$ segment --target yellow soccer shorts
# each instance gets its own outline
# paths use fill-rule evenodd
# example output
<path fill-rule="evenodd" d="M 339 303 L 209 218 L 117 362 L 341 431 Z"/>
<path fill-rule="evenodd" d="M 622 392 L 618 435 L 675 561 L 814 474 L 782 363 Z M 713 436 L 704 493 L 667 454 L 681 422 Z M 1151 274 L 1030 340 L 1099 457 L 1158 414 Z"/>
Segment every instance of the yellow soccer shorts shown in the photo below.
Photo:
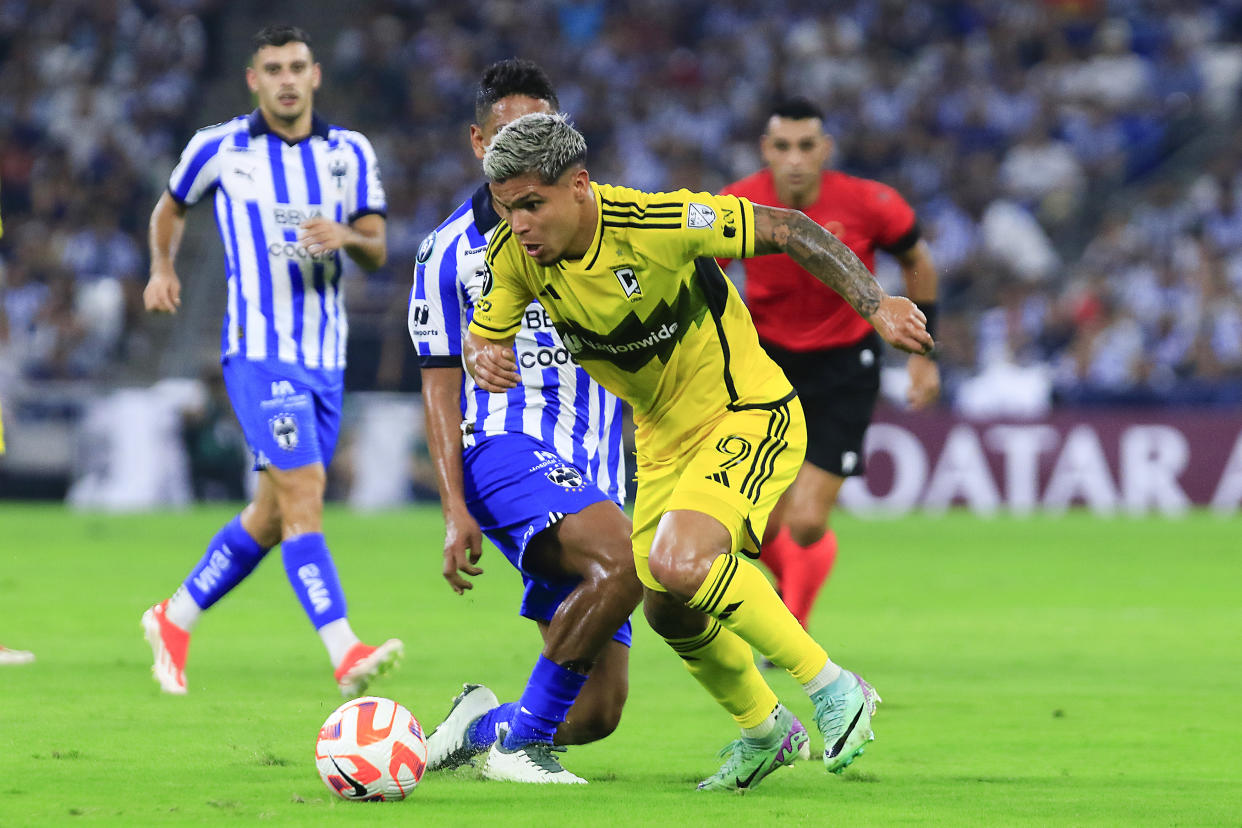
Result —
<path fill-rule="evenodd" d="M 690 510 L 714 517 L 732 533 L 732 550 L 757 559 L 760 543 L 770 514 L 782 494 L 792 484 L 802 464 L 806 448 L 806 425 L 801 404 L 796 397 L 773 407 L 728 412 L 706 435 L 688 445 L 684 454 L 662 463 L 646 463 L 639 457 L 632 539 L 637 573 L 643 583 L 654 590 L 666 591 L 651 574 L 648 558 L 657 527 L 665 511 Z"/>

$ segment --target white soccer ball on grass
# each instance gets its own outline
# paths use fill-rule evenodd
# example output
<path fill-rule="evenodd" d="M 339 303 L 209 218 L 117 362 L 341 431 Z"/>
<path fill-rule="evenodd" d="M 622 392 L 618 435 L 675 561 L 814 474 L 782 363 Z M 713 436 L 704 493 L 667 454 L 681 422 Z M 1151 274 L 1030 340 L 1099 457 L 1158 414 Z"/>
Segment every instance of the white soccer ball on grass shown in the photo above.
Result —
<path fill-rule="evenodd" d="M 365 801 L 388 801 L 404 799 L 417 786 L 425 769 L 428 749 L 421 725 L 409 710 L 391 699 L 369 696 L 349 700 L 330 714 L 319 731 L 316 746 L 316 765 L 320 776 L 328 788 L 343 799 Z"/>

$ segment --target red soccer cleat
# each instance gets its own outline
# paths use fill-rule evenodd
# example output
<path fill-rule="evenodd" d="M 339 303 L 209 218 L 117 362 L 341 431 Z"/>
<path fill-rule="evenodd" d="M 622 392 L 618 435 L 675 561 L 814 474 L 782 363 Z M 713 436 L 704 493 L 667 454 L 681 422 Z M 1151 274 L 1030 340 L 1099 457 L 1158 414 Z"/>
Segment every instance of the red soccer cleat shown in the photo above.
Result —
<path fill-rule="evenodd" d="M 141 621 L 147 641 L 151 645 L 154 658 L 152 673 L 165 693 L 184 695 L 188 691 L 184 670 L 188 651 L 189 633 L 169 620 L 165 614 L 168 601 L 166 600 L 144 611 Z"/>
<path fill-rule="evenodd" d="M 403 643 L 398 639 L 389 639 L 377 647 L 373 647 L 360 642 L 351 648 L 335 671 L 335 676 L 342 695 L 348 698 L 363 694 L 371 680 L 385 673 L 395 665 L 403 654 Z"/>

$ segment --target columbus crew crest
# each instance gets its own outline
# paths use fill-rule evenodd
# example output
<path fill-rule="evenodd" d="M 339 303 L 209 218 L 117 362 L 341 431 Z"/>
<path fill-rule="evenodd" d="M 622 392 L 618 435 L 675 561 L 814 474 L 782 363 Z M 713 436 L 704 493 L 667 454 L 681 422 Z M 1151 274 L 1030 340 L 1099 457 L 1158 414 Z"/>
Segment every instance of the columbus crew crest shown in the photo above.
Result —
<path fill-rule="evenodd" d="M 642 298 L 642 290 L 634 270 L 630 267 L 614 268 L 614 273 L 623 289 L 627 299 L 635 300 Z"/>

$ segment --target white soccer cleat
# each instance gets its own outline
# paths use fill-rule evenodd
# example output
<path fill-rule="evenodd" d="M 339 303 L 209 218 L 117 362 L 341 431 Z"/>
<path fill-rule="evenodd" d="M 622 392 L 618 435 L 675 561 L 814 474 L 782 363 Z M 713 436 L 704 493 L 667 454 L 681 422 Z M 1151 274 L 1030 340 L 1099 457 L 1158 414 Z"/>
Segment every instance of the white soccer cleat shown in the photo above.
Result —
<path fill-rule="evenodd" d="M 18 665 L 30 663 L 36 659 L 34 655 L 31 651 L 18 650 L 0 646 L 0 665 Z"/>
<path fill-rule="evenodd" d="M 492 691 L 482 684 L 463 684 L 463 691 L 456 696 L 446 717 L 427 737 L 428 752 L 427 771 L 456 768 L 471 761 L 473 757 L 488 750 L 472 743 L 469 737 L 470 728 L 478 718 L 500 705 L 498 699 Z"/>
<path fill-rule="evenodd" d="M 372 679 L 386 673 L 395 666 L 403 654 L 403 643 L 398 639 L 389 639 L 377 647 L 372 647 L 360 642 L 351 648 L 334 672 L 341 694 L 347 698 L 363 695 Z"/>
<path fill-rule="evenodd" d="M 546 743 L 531 743 L 512 750 L 505 749 L 503 745 L 505 735 L 503 726 L 490 750 L 481 774 L 487 779 L 532 784 L 587 784 L 586 780 L 565 769 L 554 754 L 565 752 L 565 748 Z"/>

